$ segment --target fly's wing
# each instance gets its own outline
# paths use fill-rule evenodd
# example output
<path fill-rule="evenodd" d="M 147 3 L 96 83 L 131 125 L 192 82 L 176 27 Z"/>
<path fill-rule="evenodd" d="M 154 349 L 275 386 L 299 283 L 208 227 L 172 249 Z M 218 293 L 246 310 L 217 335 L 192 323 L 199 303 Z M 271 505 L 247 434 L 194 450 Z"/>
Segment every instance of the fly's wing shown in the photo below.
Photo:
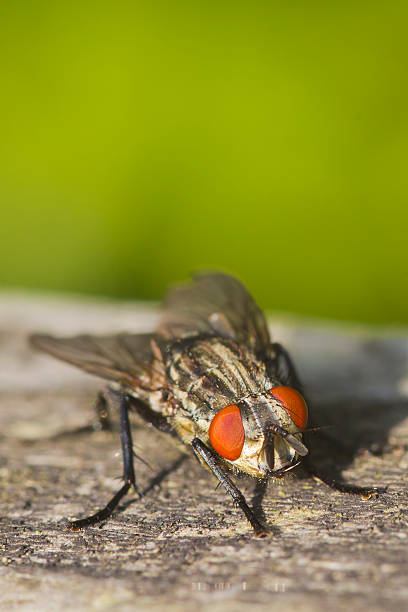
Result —
<path fill-rule="evenodd" d="M 127 334 L 126 333 L 108 336 L 79 335 L 67 338 L 56 337 L 49 335 L 35 334 L 30 337 L 30 341 L 33 346 L 61 360 L 76 366 L 85 371 L 103 378 L 135 387 L 141 387 L 147 390 L 152 390 L 160 386 L 160 379 L 163 374 L 160 367 L 160 360 L 155 358 L 154 349 L 155 343 L 153 334 Z"/>
<path fill-rule="evenodd" d="M 158 334 L 167 340 L 190 337 L 201 334 L 231 338 L 253 350 L 257 354 L 265 354 L 270 341 L 265 319 L 262 312 L 249 293 L 237 279 L 228 275 L 218 273 L 197 275 L 191 284 L 178 287 L 170 291 L 164 303 L 164 307 L 158 329 Z"/>

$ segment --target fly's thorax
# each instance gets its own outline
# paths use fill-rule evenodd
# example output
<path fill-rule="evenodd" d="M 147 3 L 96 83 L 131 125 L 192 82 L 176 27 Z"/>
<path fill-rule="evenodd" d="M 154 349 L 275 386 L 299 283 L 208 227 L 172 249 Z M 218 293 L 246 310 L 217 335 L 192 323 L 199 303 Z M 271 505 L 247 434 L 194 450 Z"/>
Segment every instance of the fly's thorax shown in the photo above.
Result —
<path fill-rule="evenodd" d="M 257 360 L 253 354 L 233 340 L 214 337 L 192 337 L 176 342 L 169 348 L 164 356 L 166 370 L 167 384 L 173 395 L 188 413 L 197 421 L 202 417 L 211 420 L 218 410 L 243 398 L 259 394 L 265 391 L 270 384 L 267 376 L 265 364 L 261 361 Z"/>

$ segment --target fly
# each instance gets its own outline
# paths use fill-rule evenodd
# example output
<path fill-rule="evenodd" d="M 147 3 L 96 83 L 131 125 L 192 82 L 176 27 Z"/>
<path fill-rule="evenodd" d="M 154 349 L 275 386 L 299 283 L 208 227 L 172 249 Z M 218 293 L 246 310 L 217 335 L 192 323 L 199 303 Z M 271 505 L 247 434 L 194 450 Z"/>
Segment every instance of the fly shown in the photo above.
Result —
<path fill-rule="evenodd" d="M 264 538 L 269 532 L 260 522 L 231 478 L 231 474 L 244 473 L 258 479 L 279 478 L 297 466 L 309 453 L 302 437 L 308 421 L 308 409 L 294 365 L 286 350 L 280 344 L 271 342 L 264 315 L 248 292 L 238 280 L 225 274 L 199 274 L 191 284 L 173 288 L 166 297 L 157 328 L 154 333 L 136 334 L 125 333 L 108 336 L 82 335 L 66 338 L 37 334 L 30 338 L 34 346 L 62 360 L 109 381 L 109 392 L 118 398 L 119 405 L 124 484 L 104 508 L 92 516 L 71 522 L 71 528 L 75 530 L 97 523 L 108 518 L 132 486 L 137 491 L 129 412 L 135 411 L 148 423 L 177 437 L 191 448 L 201 463 L 211 470 L 241 509 L 252 526 L 256 536 Z M 363 488 L 330 481 L 314 471 L 314 475 L 338 490 L 369 496 L 380 488 Z"/>

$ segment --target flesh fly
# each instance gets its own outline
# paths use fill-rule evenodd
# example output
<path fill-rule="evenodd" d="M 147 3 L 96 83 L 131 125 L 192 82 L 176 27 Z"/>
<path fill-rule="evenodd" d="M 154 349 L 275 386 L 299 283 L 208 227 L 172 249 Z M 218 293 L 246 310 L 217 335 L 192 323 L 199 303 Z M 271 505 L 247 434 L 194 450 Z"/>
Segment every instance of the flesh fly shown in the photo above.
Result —
<path fill-rule="evenodd" d="M 302 437 L 308 421 L 308 409 L 295 368 L 286 350 L 279 344 L 271 342 L 264 315 L 241 283 L 233 277 L 219 273 L 198 275 L 191 284 L 172 289 L 165 300 L 158 326 L 154 333 L 103 336 L 83 335 L 67 338 L 36 334 L 30 338 L 34 346 L 62 360 L 109 381 L 109 393 L 118 397 L 125 483 L 104 508 L 92 516 L 70 523 L 74 530 L 96 523 L 109 517 L 132 486 L 137 491 L 129 414 L 132 410 L 160 430 L 174 435 L 191 448 L 201 463 L 211 470 L 242 510 L 259 538 L 268 533 L 230 477 L 235 473 L 244 473 L 258 479 L 279 478 L 299 464 L 309 454 Z M 376 488 L 366 489 L 349 485 L 340 485 L 326 479 L 326 483 L 340 490 L 369 496 Z"/>

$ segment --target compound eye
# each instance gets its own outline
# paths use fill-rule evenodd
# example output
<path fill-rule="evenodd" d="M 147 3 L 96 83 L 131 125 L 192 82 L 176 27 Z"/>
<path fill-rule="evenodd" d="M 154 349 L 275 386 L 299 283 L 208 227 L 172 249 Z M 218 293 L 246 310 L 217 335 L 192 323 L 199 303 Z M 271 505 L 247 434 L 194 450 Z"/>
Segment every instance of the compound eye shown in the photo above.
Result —
<path fill-rule="evenodd" d="M 222 409 L 215 415 L 210 424 L 209 433 L 210 442 L 217 453 L 226 459 L 233 461 L 237 459 L 240 455 L 242 450 L 245 438 L 245 434 L 240 411 L 238 405 L 231 405 Z"/>
<path fill-rule="evenodd" d="M 294 424 L 301 430 L 306 428 L 308 417 L 308 409 L 305 401 L 301 394 L 293 388 L 286 386 L 277 386 L 270 390 L 270 393 L 280 401 L 282 405 L 288 413 Z"/>

